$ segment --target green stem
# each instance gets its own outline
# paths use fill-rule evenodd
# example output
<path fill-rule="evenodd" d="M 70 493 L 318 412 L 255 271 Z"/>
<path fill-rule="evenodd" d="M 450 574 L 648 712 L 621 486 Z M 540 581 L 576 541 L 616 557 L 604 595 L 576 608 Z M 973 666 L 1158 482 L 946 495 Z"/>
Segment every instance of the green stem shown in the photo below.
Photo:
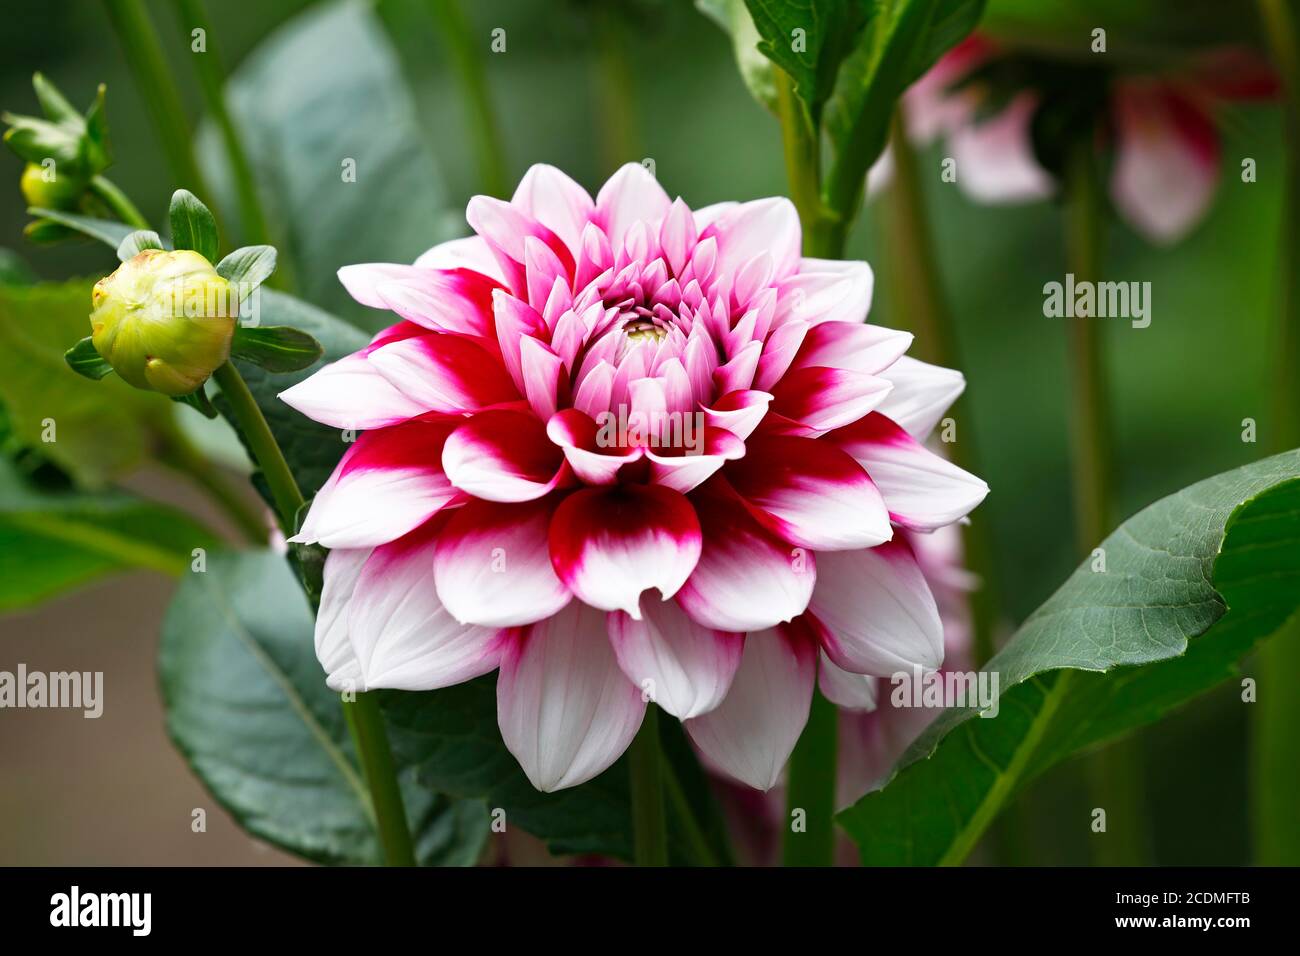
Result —
<path fill-rule="evenodd" d="M 695 813 L 675 772 L 671 761 L 662 759 L 664 787 L 668 805 L 672 808 L 676 819 L 682 826 L 685 843 L 697 866 L 715 867 L 721 865 L 716 854 L 710 845 L 706 834 L 696 818 Z"/>
<path fill-rule="evenodd" d="M 97 175 L 90 181 L 90 191 L 107 205 L 120 221 L 137 229 L 149 229 L 148 222 L 123 191 L 104 175 Z"/>
<path fill-rule="evenodd" d="M 637 160 L 641 149 L 636 127 L 633 95 L 634 81 L 630 64 L 635 63 L 635 58 L 629 51 L 626 32 L 622 19 L 626 14 L 616 5 L 596 5 L 594 9 L 597 38 L 594 51 L 596 59 L 593 65 L 593 81 L 601 118 L 601 146 L 605 168 L 612 169 L 624 163 Z"/>
<path fill-rule="evenodd" d="M 480 52 L 483 40 L 474 36 L 469 22 L 458 0 L 429 0 L 430 9 L 440 28 L 458 80 L 466 99 L 466 114 L 476 158 L 476 164 L 482 178 L 481 188 L 489 195 L 504 196 L 508 188 L 504 160 L 504 151 L 489 92 L 484 65 Z"/>
<path fill-rule="evenodd" d="M 380 708 L 373 694 L 359 693 L 352 702 L 345 700 L 343 706 L 367 779 L 375 812 L 376 823 L 385 860 L 389 866 L 411 867 L 417 865 L 406 819 L 403 800 Z"/>
<path fill-rule="evenodd" d="M 1300 616 L 1296 616 L 1262 647 L 1258 662 L 1258 697 L 1253 709 L 1251 752 L 1252 817 L 1256 865 L 1300 866 L 1300 814 L 1296 814 L 1293 781 L 1300 758 L 1300 697 L 1291 690 L 1296 674 L 1300 674 Z M 1300 251 L 1300 10 L 1295 0 L 1258 0 L 1276 68 L 1284 85 L 1285 163 L 1286 177 L 1278 263 L 1280 275 L 1276 363 L 1273 378 L 1274 420 L 1272 446 L 1276 452 L 1300 446 L 1300 292 L 1300 271 L 1294 267 Z"/>
<path fill-rule="evenodd" d="M 647 708 L 643 722 L 628 752 L 631 789 L 631 809 L 633 829 L 633 859 L 637 866 L 661 867 L 668 865 L 664 789 L 663 758 L 659 739 L 657 706 L 650 704 Z"/>
<path fill-rule="evenodd" d="M 142 0 L 104 0 L 106 9 L 146 106 L 159 135 L 177 185 L 188 188 L 211 206 L 212 201 L 198 167 L 193 149 L 191 130 L 158 37 Z"/>
<path fill-rule="evenodd" d="M 905 119 L 900 108 L 896 113 L 890 138 L 895 177 L 886 193 L 891 307 L 894 316 L 905 317 L 915 334 L 915 352 L 923 361 L 950 368 L 962 368 L 954 321 L 945 296 L 932 235 L 929 229 L 917 157 L 906 132 Z M 965 564 L 982 582 L 970 599 L 974 637 L 972 653 L 974 666 L 980 667 L 993 656 L 1000 603 L 988 521 L 977 513 L 964 530 Z M 982 474 L 977 445 L 970 423 L 973 419 L 968 397 L 961 397 L 950 412 L 954 421 L 967 423 L 957 441 L 948 444 L 954 464 L 976 475 Z"/>
<path fill-rule="evenodd" d="M 237 194 L 245 242 L 249 244 L 267 244 L 272 242 L 247 153 L 227 107 L 224 92 L 226 74 L 216 43 L 216 38 L 201 0 L 174 0 L 178 21 L 185 43 L 191 43 L 192 30 L 201 29 L 205 38 L 205 50 L 193 52 L 193 59 L 207 107 L 218 126 L 225 146 Z"/>
<path fill-rule="evenodd" d="M 783 866 L 832 866 L 834 857 L 834 823 L 838 733 L 838 712 L 836 707 L 815 690 L 811 704 L 808 722 L 791 756 L 788 769 L 787 812 L 783 833 Z M 796 822 L 802 822 L 801 832 L 795 829 Z"/>
<path fill-rule="evenodd" d="M 820 147 L 818 137 L 805 110 L 794 93 L 792 82 L 786 72 L 774 67 L 773 71 L 777 93 L 778 115 L 781 122 L 784 158 L 790 189 L 790 197 L 799 214 L 803 232 L 804 254 L 813 257 L 837 259 L 843 257 L 850 215 L 835 213 L 823 204 L 820 195 Z"/>
<path fill-rule="evenodd" d="M 377 825 L 388 865 L 399 866 L 414 865 L 414 858 L 407 820 L 381 714 L 374 696 L 359 692 L 351 702 L 344 701 L 344 709 L 372 796 Z M 287 535 L 294 532 L 298 513 L 304 503 L 304 498 L 264 417 L 245 381 L 232 363 L 226 362 L 213 374 L 270 489 L 281 525 Z"/>
<path fill-rule="evenodd" d="M 1113 527 L 1115 509 L 1112 473 L 1113 447 L 1101 326 L 1096 316 L 1076 316 L 1067 320 L 1071 390 L 1072 461 L 1077 549 L 1084 555 L 1098 546 Z M 1145 827 L 1142 764 L 1138 738 L 1131 736 L 1089 756 L 1086 768 L 1093 803 L 1106 811 L 1107 831 L 1094 840 L 1096 862 L 1103 865 L 1140 865 L 1146 857 L 1147 831 Z M 1067 266 L 1076 283 L 1096 283 L 1100 278 L 1105 222 L 1105 201 L 1092 138 L 1081 134 L 1068 155 L 1064 186 Z"/>
<path fill-rule="evenodd" d="M 214 372 L 213 377 L 231 407 L 256 462 L 261 469 L 270 489 L 282 529 L 287 536 L 294 533 L 298 513 L 304 503 L 304 498 L 264 417 L 245 381 L 232 363 L 226 362 Z"/>

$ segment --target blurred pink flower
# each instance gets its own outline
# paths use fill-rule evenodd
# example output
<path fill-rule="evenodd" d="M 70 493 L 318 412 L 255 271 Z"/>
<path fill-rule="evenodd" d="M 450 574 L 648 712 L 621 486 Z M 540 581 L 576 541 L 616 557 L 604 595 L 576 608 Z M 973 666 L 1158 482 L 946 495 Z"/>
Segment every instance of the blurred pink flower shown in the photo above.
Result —
<path fill-rule="evenodd" d="M 314 500 L 296 540 L 330 547 L 316 636 L 317 652 L 332 688 L 439 689 L 501 668 L 497 686 L 500 732 L 536 788 L 549 791 L 581 784 L 609 766 L 632 741 L 650 698 L 679 719 L 710 762 L 755 788 L 773 786 L 805 722 L 817 672 L 826 695 L 846 706 L 866 706 L 875 675 L 940 664 L 944 648 L 939 611 L 911 548 L 894 527 L 927 531 L 958 521 L 983 499 L 988 487 L 920 444 L 964 385 L 961 374 L 906 358 L 911 335 L 865 324 L 873 286 L 867 264 L 802 258 L 798 215 L 784 198 L 715 205 L 695 211 L 669 198 L 643 166 L 627 165 L 593 198 L 556 168 L 533 166 L 509 202 L 475 196 L 466 213 L 476 236 L 436 246 L 412 265 L 372 264 L 345 267 L 339 277 L 357 301 L 402 317 L 365 347 L 283 393 L 284 401 L 319 422 L 362 432 Z"/>
<path fill-rule="evenodd" d="M 1266 63 L 1248 51 L 1233 49 L 1202 57 L 1180 74 L 1120 76 L 1113 82 L 1109 96 L 1109 126 L 1115 155 L 1110 180 L 1110 196 L 1120 214 L 1147 240 L 1164 244 L 1178 241 L 1202 218 L 1211 203 L 1219 175 L 1220 147 L 1217 116 L 1225 102 L 1267 99 L 1277 95 L 1278 82 Z M 1031 125 L 1041 95 L 1029 87 L 1014 96 L 991 116 L 981 116 L 986 91 L 979 81 L 960 86 L 968 76 L 1000 55 L 998 47 L 977 35 L 954 48 L 906 92 L 904 100 L 910 138 L 924 145 L 942 136 L 956 165 L 958 185 L 973 199 L 987 204 L 1045 199 L 1056 191 L 1052 176 L 1038 164 L 1032 142 Z M 887 153 L 869 175 L 870 188 L 877 189 L 891 176 L 891 161 Z"/>

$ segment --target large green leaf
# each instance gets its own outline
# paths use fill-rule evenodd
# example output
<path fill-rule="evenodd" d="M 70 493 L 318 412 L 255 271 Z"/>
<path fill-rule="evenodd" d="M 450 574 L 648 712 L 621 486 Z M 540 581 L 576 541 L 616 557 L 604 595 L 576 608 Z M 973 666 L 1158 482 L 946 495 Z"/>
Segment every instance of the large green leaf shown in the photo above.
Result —
<path fill-rule="evenodd" d="M 270 36 L 234 73 L 226 90 L 231 111 L 242 132 L 264 201 L 285 231 L 274 239 L 301 296 L 338 314 L 373 328 L 378 316 L 353 302 L 335 278 L 339 266 L 368 261 L 409 262 L 446 235 L 446 196 L 438 164 L 421 131 L 413 101 L 404 83 L 397 57 L 369 3 L 345 0 L 309 9 Z M 209 164 L 209 177 L 226 210 L 237 209 L 230 177 L 213 128 L 204 129 L 201 155 Z M 355 170 L 355 182 L 344 177 L 345 168 Z"/>
<path fill-rule="evenodd" d="M 962 860 L 1007 801 L 1025 782 L 1066 757 L 1150 721 L 1235 673 L 1235 664 L 1257 641 L 1277 630 L 1300 603 L 1300 451 L 1292 451 L 1203 481 L 1154 504 L 1124 523 L 1102 543 L 1106 570 L 1097 572 L 1090 557 L 1030 619 L 984 669 L 1001 675 L 998 715 L 979 719 L 974 708 L 945 710 L 905 755 L 893 780 L 839 815 L 840 821 L 859 845 L 864 863 L 888 865 L 954 863 Z"/>
<path fill-rule="evenodd" d="M 24 443 L 41 449 L 45 455 L 87 487 L 99 487 L 137 467 L 161 445 L 175 438 L 175 406 L 162 395 L 133 389 L 114 375 L 94 382 L 73 373 L 64 358 L 65 352 L 88 334 L 92 282 L 73 280 L 63 283 L 45 283 L 28 286 L 0 286 L 0 401 L 6 407 L 13 431 Z"/>
<path fill-rule="evenodd" d="M 216 799 L 250 832 L 296 854 L 324 863 L 365 864 L 381 862 L 381 850 L 370 799 L 348 732 L 339 697 L 327 688 L 313 649 L 313 616 L 284 558 L 269 552 L 218 553 L 209 556 L 205 572 L 185 575 L 164 620 L 159 665 L 169 734 Z M 399 777 L 421 864 L 470 865 L 477 860 L 489 832 L 489 809 L 477 800 L 451 800 L 416 784 L 414 767 L 399 765 Z"/>
<path fill-rule="evenodd" d="M 216 545 L 215 535 L 175 508 L 120 493 L 87 494 L 70 490 L 44 491 L 28 482 L 8 460 L 0 457 L 0 612 L 28 606 L 108 573 L 143 568 L 177 576 L 190 567 L 193 548 L 210 548 Z"/>
<path fill-rule="evenodd" d="M 544 840 L 554 854 L 594 854 L 631 859 L 631 816 L 626 757 L 586 784 L 547 795 L 534 789 L 502 740 L 497 723 L 495 674 L 460 685 L 427 693 L 385 692 L 382 701 L 395 750 L 404 762 L 418 765 L 420 779 L 437 792 L 484 800 L 489 807 L 505 810 L 507 826 L 515 825 Z M 661 737 L 676 780 L 694 817 L 702 822 L 714 859 L 727 860 L 722 823 L 698 766 L 675 720 L 661 720 Z M 677 863 L 700 863 L 697 852 L 687 845 L 684 826 L 671 800 L 669 806 L 670 853 Z"/>
<path fill-rule="evenodd" d="M 323 364 L 334 361 L 363 347 L 368 339 L 357 328 L 295 297 L 263 287 L 257 290 L 258 324 L 263 327 L 290 327 L 308 333 L 324 350 L 324 358 L 308 367 L 292 373 L 274 373 L 236 357 L 235 364 L 246 381 L 279 444 L 304 495 L 310 498 L 326 480 L 347 447 L 343 432 L 314 422 L 279 400 L 278 394 L 311 374 Z M 223 412 L 229 409 L 219 397 L 215 403 Z"/>

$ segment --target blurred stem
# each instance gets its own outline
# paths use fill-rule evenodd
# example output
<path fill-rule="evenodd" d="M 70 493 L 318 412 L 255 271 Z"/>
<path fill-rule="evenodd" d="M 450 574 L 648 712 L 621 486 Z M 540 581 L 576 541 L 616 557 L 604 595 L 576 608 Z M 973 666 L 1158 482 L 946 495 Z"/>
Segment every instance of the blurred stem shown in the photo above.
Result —
<path fill-rule="evenodd" d="M 1296 813 L 1293 781 L 1300 758 L 1300 697 L 1291 690 L 1296 674 L 1300 674 L 1300 616 L 1295 616 L 1261 647 L 1258 664 L 1258 696 L 1253 713 L 1251 759 L 1252 814 L 1255 864 L 1287 867 L 1300 865 L 1300 814 Z M 1275 426 L 1270 444 L 1276 453 L 1300 445 L 1300 272 L 1294 267 L 1300 251 L 1300 5 L 1293 0 L 1258 0 L 1275 66 L 1284 86 L 1285 162 L 1286 173 L 1278 263 L 1280 274 L 1277 353 L 1273 382 Z"/>
<path fill-rule="evenodd" d="M 212 198 L 200 173 L 193 149 L 192 134 L 172 76 L 164 56 L 159 39 L 142 0 L 104 0 L 105 6 L 139 90 L 158 133 L 177 185 L 189 189 L 211 207 Z"/>
<path fill-rule="evenodd" d="M 400 789 L 380 710 L 373 694 L 357 693 L 354 701 L 344 701 L 343 706 L 370 790 L 378 830 L 388 866 L 414 866 L 414 854 Z M 267 423 L 250 390 L 235 366 L 227 361 L 213 375 L 230 407 L 246 442 L 270 489 L 282 527 L 287 535 L 293 534 L 298 513 L 305 502 L 303 496 Z"/>
<path fill-rule="evenodd" d="M 1076 536 L 1078 552 L 1086 555 L 1099 545 L 1113 526 L 1112 441 L 1100 323 L 1095 316 L 1070 317 L 1068 346 L 1071 375 L 1071 415 Z M 1087 773 L 1093 805 L 1106 810 L 1106 833 L 1092 837 L 1096 863 L 1109 866 L 1142 865 L 1149 833 L 1145 819 L 1141 754 L 1137 737 L 1129 736 L 1087 757 Z M 1105 223 L 1105 204 L 1092 136 L 1080 135 L 1068 155 L 1064 186 L 1067 266 L 1076 284 L 1100 280 Z"/>
<path fill-rule="evenodd" d="M 917 358 L 948 368 L 962 368 L 954 320 L 946 300 L 926 209 L 916 153 L 906 133 L 905 117 L 900 107 L 894 118 L 890 137 L 895 176 L 885 195 L 888 243 L 888 261 L 892 312 L 913 327 Z M 987 518 L 977 513 L 963 532 L 966 566 L 980 579 L 980 586 L 970 596 L 973 630 L 972 663 L 979 668 L 993 656 L 1000 605 Z M 956 402 L 950 414 L 955 421 L 965 423 L 960 439 L 946 445 L 954 464 L 974 474 L 981 475 L 977 443 L 972 433 L 973 415 L 965 395 Z"/>
<path fill-rule="evenodd" d="M 688 800 L 670 760 L 663 759 L 663 769 L 664 789 L 667 802 L 672 808 L 676 819 L 680 821 L 684 830 L 683 836 L 697 866 L 715 867 L 721 864 L 697 818 Z"/>
<path fill-rule="evenodd" d="M 602 147 L 605 168 L 613 169 L 629 161 L 636 161 L 641 151 L 634 123 L 633 84 L 628 64 L 635 61 L 628 52 L 621 10 L 614 4 L 601 4 L 594 7 L 594 26 L 597 36 L 593 76 L 601 117 Z"/>
<path fill-rule="evenodd" d="M 226 151 L 237 194 L 245 244 L 269 244 L 271 240 L 266 217 L 262 208 L 251 166 L 238 131 L 227 108 L 224 92 L 226 73 L 216 43 L 216 38 L 201 0 L 173 0 L 183 41 L 192 44 L 192 29 L 202 29 L 206 48 L 200 52 L 191 50 L 195 67 L 208 109 L 219 128 Z"/>
<path fill-rule="evenodd" d="M 373 694 L 357 693 L 353 701 L 344 700 L 343 707 L 368 782 L 375 811 L 376 823 L 387 866 L 412 867 L 417 865 L 405 814 L 405 810 L 381 710 Z"/>
<path fill-rule="evenodd" d="M 470 23 L 458 0 L 428 0 L 429 6 L 442 34 L 465 99 L 464 107 L 484 193 L 498 197 L 505 196 L 508 187 L 504 161 L 504 151 L 489 92 L 483 58 L 480 54 L 481 42 L 474 37 Z"/>
<path fill-rule="evenodd" d="M 659 738 L 657 705 L 649 703 L 642 724 L 628 752 L 631 789 L 631 810 L 633 829 L 633 858 L 636 866 L 660 867 L 667 865 L 666 815 L 665 816 L 663 757 Z"/>
<path fill-rule="evenodd" d="M 838 710 L 814 688 L 807 724 L 791 756 L 788 769 L 787 810 L 783 833 L 783 865 L 789 867 L 832 866 L 834 859 L 834 824 L 838 734 Z M 803 833 L 793 830 L 796 811 L 802 811 Z"/>
<path fill-rule="evenodd" d="M 808 721 L 791 755 L 788 768 L 787 809 L 783 833 L 783 866 L 832 866 L 834 858 L 834 822 L 838 734 L 836 708 L 814 688 Z M 791 198 L 800 216 L 803 233 L 803 253 L 811 257 L 842 259 L 848 226 L 844 220 L 829 213 L 820 200 L 820 153 L 818 133 L 795 95 L 789 75 L 774 66 L 785 161 Z M 796 811 L 806 824 L 803 832 L 793 832 Z"/>
<path fill-rule="evenodd" d="M 97 175 L 91 180 L 89 188 L 92 193 L 107 205 L 112 212 L 117 215 L 120 221 L 136 229 L 149 229 L 148 222 L 123 191 L 103 175 Z"/>
<path fill-rule="evenodd" d="M 160 460 L 163 464 L 184 475 L 205 491 L 239 529 L 249 542 L 259 546 L 265 545 L 269 535 L 269 529 L 258 510 L 227 481 L 222 471 L 204 456 L 182 434 L 168 439 L 160 455 Z"/>

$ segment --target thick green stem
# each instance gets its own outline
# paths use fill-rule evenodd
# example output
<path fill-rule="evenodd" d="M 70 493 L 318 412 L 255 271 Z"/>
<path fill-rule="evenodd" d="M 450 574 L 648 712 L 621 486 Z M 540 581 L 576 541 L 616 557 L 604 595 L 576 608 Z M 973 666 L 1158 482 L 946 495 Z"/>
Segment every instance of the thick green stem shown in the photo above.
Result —
<path fill-rule="evenodd" d="M 465 111 L 476 158 L 476 166 L 482 178 L 481 187 L 488 195 L 505 196 L 508 187 L 504 161 L 504 151 L 490 96 L 481 50 L 486 38 L 474 36 L 469 22 L 458 0 L 429 0 L 429 6 L 439 26 L 465 99 Z"/>
<path fill-rule="evenodd" d="M 823 205 L 820 194 L 820 146 L 817 134 L 812 128 L 809 117 L 795 94 L 789 75 L 774 67 L 774 73 L 782 132 L 784 157 L 791 198 L 799 214 L 803 232 L 803 251 L 806 256 L 835 259 L 842 258 L 851 214 L 838 214 Z"/>
<path fill-rule="evenodd" d="M 244 239 L 247 244 L 267 244 L 271 242 L 266 216 L 263 211 L 251 166 L 238 131 L 227 108 L 224 92 L 226 74 L 211 26 L 201 0 L 174 0 L 178 22 L 185 42 L 190 48 L 206 104 L 220 131 L 227 154 L 238 200 Z M 194 29 L 202 30 L 204 49 L 194 50 L 192 33 Z"/>
<path fill-rule="evenodd" d="M 148 222 L 123 191 L 106 177 L 97 174 L 90 182 L 90 191 L 108 206 L 121 222 L 137 229 L 149 229 Z"/>
<path fill-rule="evenodd" d="M 917 157 L 906 132 L 906 125 L 901 109 L 895 114 L 890 141 L 895 175 L 886 195 L 891 306 L 893 315 L 908 323 L 915 335 L 914 352 L 922 360 L 950 368 L 962 368 L 954 320 L 945 297 L 932 235 L 929 228 Z M 980 667 L 994 654 L 1000 602 L 987 519 L 977 513 L 964 530 L 965 564 L 981 581 L 970 600 L 974 633 L 973 664 Z M 977 443 L 970 424 L 973 417 L 968 397 L 961 397 L 950 412 L 955 423 L 967 423 L 947 446 L 954 463 L 975 475 L 981 474 Z"/>
<path fill-rule="evenodd" d="M 352 702 L 344 701 L 344 709 L 371 793 L 377 826 L 388 864 L 395 866 L 415 865 L 409 829 L 381 714 L 373 696 L 360 692 Z M 293 534 L 298 513 L 304 503 L 304 498 L 263 415 L 246 383 L 233 364 L 228 362 L 217 369 L 213 376 L 230 406 L 246 442 L 270 489 L 280 523 L 286 534 Z"/>
<path fill-rule="evenodd" d="M 631 792 L 634 862 L 638 866 L 666 866 L 668 862 L 664 789 L 663 757 L 659 737 L 657 707 L 652 703 L 647 708 L 643 722 L 628 752 Z"/>
<path fill-rule="evenodd" d="M 417 865 L 406 819 L 403 800 L 380 708 L 373 694 L 359 693 L 352 702 L 345 700 L 343 706 L 367 779 L 375 814 L 377 829 L 387 865 L 408 867 Z"/>
<path fill-rule="evenodd" d="M 200 173 L 193 150 L 192 133 L 158 37 L 142 0 L 104 0 L 105 6 L 147 109 L 156 128 L 177 185 L 189 189 L 211 206 L 212 198 Z"/>
<path fill-rule="evenodd" d="M 783 833 L 783 866 L 832 866 L 834 857 L 834 823 L 838 733 L 838 710 L 818 692 L 814 691 L 808 722 L 791 756 L 788 770 L 787 813 Z"/>
<path fill-rule="evenodd" d="M 1097 548 L 1113 526 L 1115 511 L 1112 468 L 1113 450 L 1101 324 L 1093 314 L 1069 318 L 1068 346 L 1071 377 L 1071 427 L 1073 484 L 1077 549 L 1084 555 Z M 1089 756 L 1086 768 L 1094 807 L 1106 810 L 1107 831 L 1093 837 L 1095 861 L 1105 866 L 1141 865 L 1147 857 L 1149 834 L 1145 819 L 1142 762 L 1139 740 L 1131 735 Z M 1064 186 L 1067 267 L 1076 285 L 1100 281 L 1105 225 L 1105 201 L 1092 138 L 1080 135 L 1069 154 Z"/>
<path fill-rule="evenodd" d="M 1300 696 L 1293 691 L 1295 676 L 1300 673 L 1300 616 L 1296 616 L 1262 647 L 1258 661 L 1257 703 L 1253 705 L 1251 760 L 1251 797 L 1255 864 L 1279 866 L 1300 866 L 1300 815 L 1296 811 L 1293 780 L 1300 761 Z M 1300 446 L 1300 272 L 1295 265 L 1300 252 L 1300 5 L 1293 0 L 1258 0 L 1275 65 L 1285 89 L 1284 115 L 1286 152 L 1284 194 L 1278 264 L 1280 276 L 1277 341 L 1273 382 L 1273 422 L 1270 445 L 1277 452 Z"/>

